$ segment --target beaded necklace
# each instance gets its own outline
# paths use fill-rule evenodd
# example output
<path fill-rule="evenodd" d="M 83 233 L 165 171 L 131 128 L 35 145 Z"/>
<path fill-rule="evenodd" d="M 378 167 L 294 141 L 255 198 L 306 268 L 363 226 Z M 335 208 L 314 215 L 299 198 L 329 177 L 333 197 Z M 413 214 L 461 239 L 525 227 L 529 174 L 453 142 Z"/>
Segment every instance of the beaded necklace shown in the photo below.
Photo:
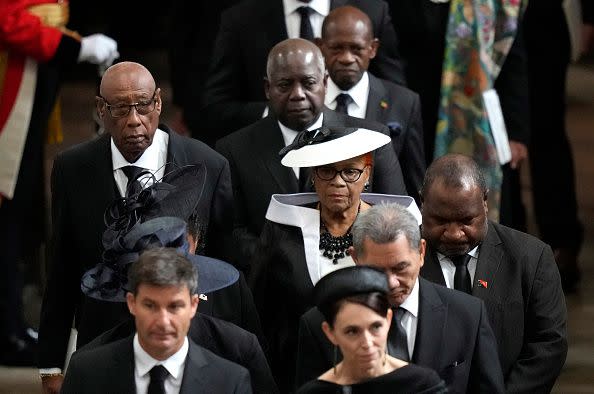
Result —
<path fill-rule="evenodd" d="M 337 237 L 333 236 L 328 230 L 327 227 L 321 218 L 321 210 L 320 212 L 320 233 L 319 250 L 323 252 L 323 256 L 332 260 L 333 264 L 338 264 L 338 260 L 350 255 L 348 248 L 353 245 L 352 232 L 351 234 L 352 223 L 345 234 Z M 357 214 L 360 212 L 361 203 L 360 201 Z"/>

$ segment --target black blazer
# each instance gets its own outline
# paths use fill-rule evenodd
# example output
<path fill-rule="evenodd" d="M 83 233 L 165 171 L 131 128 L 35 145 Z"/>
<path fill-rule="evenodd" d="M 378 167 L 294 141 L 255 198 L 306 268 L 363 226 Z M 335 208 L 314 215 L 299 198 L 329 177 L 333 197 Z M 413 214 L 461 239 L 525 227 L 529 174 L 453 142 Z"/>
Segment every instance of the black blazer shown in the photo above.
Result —
<path fill-rule="evenodd" d="M 503 379 L 498 360 L 495 339 L 489 324 L 484 303 L 477 299 L 457 291 L 438 286 L 419 277 L 419 307 L 416 340 L 411 362 L 435 370 L 446 383 L 450 393 L 504 393 Z M 297 357 L 296 382 L 299 385 L 313 379 L 332 368 L 334 361 L 333 346 L 322 331 L 321 326 L 324 318 L 315 306 L 301 317 L 299 325 L 299 336 Z"/>
<path fill-rule="evenodd" d="M 274 394 L 279 392 L 271 373 L 264 353 L 256 337 L 251 333 L 229 322 L 198 312 L 192 320 L 188 333 L 188 337 L 197 344 L 219 356 L 242 366 L 250 372 L 252 388 L 254 393 L 269 393 Z M 78 350 L 82 352 L 108 344 L 130 336 L 135 332 L 134 320 L 130 318 L 113 328 L 105 332 Z M 202 300 L 198 309 L 202 309 Z"/>
<path fill-rule="evenodd" d="M 300 192 L 298 182 L 292 169 L 282 165 L 278 153 L 285 145 L 276 117 L 268 116 L 217 141 L 216 148 L 230 163 L 235 209 L 235 215 L 233 235 L 238 247 L 238 255 L 234 260 L 250 261 L 255 244 L 264 224 L 265 216 L 272 194 L 280 193 L 287 194 Z M 403 195 L 407 194 L 398 160 L 390 143 L 375 151 L 373 172 L 370 182 L 371 191 L 377 193 Z M 389 133 L 387 127 L 377 123 L 340 114 L 327 108 L 324 111 L 324 125 L 339 125 L 353 127 L 363 127 L 379 131 L 385 134 Z"/>
<path fill-rule="evenodd" d="M 533 236 L 512 229 L 490 221 L 487 235 L 480 248 L 472 295 L 482 299 L 486 305 L 490 322 L 497 339 L 499 354 L 507 392 L 550 392 L 565 362 L 568 347 L 567 342 L 566 323 L 567 315 L 564 294 L 562 290 L 559 273 L 550 247 Z M 428 248 L 421 274 L 424 278 L 445 286 L 445 280 L 435 251 Z M 485 281 L 487 285 L 479 285 L 479 280 Z"/>
<path fill-rule="evenodd" d="M 134 365 L 133 336 L 128 337 L 93 349 L 75 352 L 72 357 L 62 386 L 61 393 L 85 394 L 95 393 L 99 394 L 108 393 L 136 393 Z M 218 356 L 206 349 L 189 340 L 190 344 L 188 353 L 185 363 L 180 394 L 188 394 L 198 392 L 227 393 L 231 394 L 242 393 L 250 394 L 252 391 L 249 372 L 246 368 Z"/>
<path fill-rule="evenodd" d="M 433 159 L 435 135 L 439 104 L 446 29 L 450 6 L 450 2 L 436 3 L 426 0 L 389 0 L 392 21 L 399 40 L 399 50 L 405 65 L 405 73 L 408 86 L 420 95 L 422 107 L 426 162 L 430 163 Z M 530 135 L 529 98 L 527 63 L 523 34 L 520 30 L 505 61 L 501 71 L 495 82 L 495 88 L 499 94 L 504 118 L 510 139 L 527 144 Z"/>
<path fill-rule="evenodd" d="M 386 125 L 389 129 L 393 147 L 398 158 L 402 171 L 406 188 L 410 196 L 414 198 L 420 207 L 419 193 L 423 180 L 426 168 L 420 100 L 418 94 L 406 88 L 384 79 L 380 79 L 369 73 L 369 92 L 365 119 L 375 121 Z"/>
<path fill-rule="evenodd" d="M 248 0 L 229 8 L 223 12 L 211 62 L 210 73 L 205 85 L 203 98 L 208 127 L 202 127 L 199 133 L 200 138 L 209 144 L 213 144 L 218 139 L 256 121 L 261 117 L 266 105 L 263 80 L 266 72 L 267 56 L 274 45 L 288 38 L 282 0 Z M 403 71 L 397 51 L 398 46 L 387 3 L 382 0 L 330 0 L 330 9 L 345 5 L 351 5 L 359 8 L 369 16 L 373 25 L 375 37 L 379 38 L 382 44 L 375 59 L 371 62 L 370 71 L 376 75 L 404 85 Z"/>
<path fill-rule="evenodd" d="M 102 248 L 101 239 L 104 228 L 103 212 L 119 195 L 113 176 L 109 134 L 95 140 L 82 143 L 59 154 L 55 160 L 52 172 L 52 240 L 50 246 L 50 264 L 41 313 L 39 335 L 39 363 L 42 368 L 63 367 L 72 321 L 75 316 L 79 344 L 84 344 L 102 332 L 112 327 L 129 314 L 124 304 L 103 302 L 84 297 L 80 289 L 81 278 L 84 272 L 97 264 L 101 259 Z M 164 125 L 159 127 L 169 133 L 169 140 L 166 173 L 173 165 L 180 166 L 203 162 L 207 169 L 205 187 L 197 210 L 207 225 L 205 233 L 206 249 L 204 253 L 215 256 L 222 256 L 232 224 L 232 194 L 228 160 L 201 142 L 181 136 L 168 130 Z"/>

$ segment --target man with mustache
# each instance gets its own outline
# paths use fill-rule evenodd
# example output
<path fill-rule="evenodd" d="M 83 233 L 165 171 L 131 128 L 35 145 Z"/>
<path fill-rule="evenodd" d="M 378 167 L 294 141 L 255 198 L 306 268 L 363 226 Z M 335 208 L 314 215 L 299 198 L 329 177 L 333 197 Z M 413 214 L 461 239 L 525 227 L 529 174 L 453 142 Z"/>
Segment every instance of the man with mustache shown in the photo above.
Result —
<path fill-rule="evenodd" d="M 451 154 L 437 159 L 428 168 L 421 192 L 423 237 L 427 240 L 427 250 L 421 276 L 438 284 L 464 291 L 484 301 L 498 345 L 499 355 L 507 392 L 550 392 L 564 364 L 568 348 L 566 327 L 567 313 L 560 277 L 550 246 L 532 236 L 488 220 L 487 215 L 487 186 L 483 175 L 473 159 L 465 155 Z"/>
<path fill-rule="evenodd" d="M 180 136 L 159 122 L 162 106 L 161 91 L 150 72 L 141 64 L 130 62 L 113 64 L 105 73 L 100 84 L 100 95 L 96 97 L 97 111 L 106 131 L 100 138 L 77 145 L 57 155 L 52 172 L 52 238 L 48 276 L 41 312 L 39 340 L 39 365 L 41 374 L 48 379 L 60 378 L 65 359 L 73 318 L 78 331 L 77 344 L 79 348 L 110 327 L 104 327 L 113 310 L 81 295 L 81 275 L 101 260 L 101 236 L 105 230 L 104 211 L 117 198 L 137 193 L 152 182 L 152 176 L 158 180 L 175 168 L 190 164 L 205 165 L 207 174 L 202 194 L 195 211 L 205 225 L 202 241 L 205 247 L 196 252 L 224 259 L 225 242 L 232 225 L 232 200 L 229 166 L 227 160 L 200 141 Z"/>
<path fill-rule="evenodd" d="M 499 366 L 495 339 L 489 323 L 485 306 L 482 301 L 468 295 L 437 285 L 418 276 L 424 261 L 426 242 L 421 238 L 417 220 L 405 209 L 395 204 L 374 206 L 359 214 L 352 229 L 353 245 L 351 255 L 357 264 L 371 266 L 385 271 L 391 291 L 389 300 L 395 312 L 388 338 L 388 347 L 390 355 L 416 364 L 434 369 L 446 383 L 450 392 L 459 393 L 504 393 L 503 377 Z M 331 344 L 323 333 L 321 326 L 324 318 L 317 308 L 312 308 L 302 316 L 300 323 L 296 381 L 299 385 L 320 375 L 338 361 Z"/>

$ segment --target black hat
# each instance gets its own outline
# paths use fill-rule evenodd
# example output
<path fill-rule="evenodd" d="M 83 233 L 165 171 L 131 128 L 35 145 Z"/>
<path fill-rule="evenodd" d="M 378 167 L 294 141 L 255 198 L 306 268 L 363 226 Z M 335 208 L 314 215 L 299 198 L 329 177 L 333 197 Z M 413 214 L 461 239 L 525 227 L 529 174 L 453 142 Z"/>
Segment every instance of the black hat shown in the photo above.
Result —
<path fill-rule="evenodd" d="M 314 288 L 314 302 L 317 306 L 326 305 L 333 303 L 347 297 L 359 294 L 378 292 L 383 293 L 387 295 L 389 291 L 388 281 L 384 272 L 373 267 L 357 265 L 336 270 L 322 277 L 316 284 Z"/>
<path fill-rule="evenodd" d="M 236 282 L 239 277 L 239 272 L 231 265 L 223 261 L 199 255 L 189 254 L 189 245 L 187 239 L 186 222 L 179 218 L 173 217 L 158 217 L 136 225 L 133 229 L 119 239 L 116 247 L 106 252 L 104 261 L 85 273 L 81 282 L 81 289 L 86 295 L 103 301 L 124 302 L 128 287 L 128 270 L 131 264 L 137 260 L 142 251 L 155 247 L 174 247 L 191 262 L 198 271 L 198 293 L 209 293 L 226 287 Z"/>
<path fill-rule="evenodd" d="M 303 131 L 299 133 L 291 144 L 281 150 L 279 154 L 282 158 L 281 163 L 288 167 L 314 167 L 343 161 L 371 152 L 378 148 L 391 142 L 390 137 L 379 132 L 362 128 L 352 128 L 336 126 L 323 126 L 319 129 Z"/>

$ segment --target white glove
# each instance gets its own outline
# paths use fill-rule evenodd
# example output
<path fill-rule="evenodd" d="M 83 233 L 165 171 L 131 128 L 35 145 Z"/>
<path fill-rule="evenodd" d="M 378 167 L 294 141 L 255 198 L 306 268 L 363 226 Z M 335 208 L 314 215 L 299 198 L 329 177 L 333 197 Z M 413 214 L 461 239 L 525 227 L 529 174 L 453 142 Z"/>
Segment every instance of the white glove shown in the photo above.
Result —
<path fill-rule="evenodd" d="M 107 67 L 111 65 L 115 59 L 119 57 L 119 54 L 117 50 L 117 42 L 111 38 L 102 34 L 93 34 L 89 36 L 83 37 L 81 41 L 81 47 L 78 58 L 78 62 L 87 62 L 98 65 L 103 67 Z"/>

